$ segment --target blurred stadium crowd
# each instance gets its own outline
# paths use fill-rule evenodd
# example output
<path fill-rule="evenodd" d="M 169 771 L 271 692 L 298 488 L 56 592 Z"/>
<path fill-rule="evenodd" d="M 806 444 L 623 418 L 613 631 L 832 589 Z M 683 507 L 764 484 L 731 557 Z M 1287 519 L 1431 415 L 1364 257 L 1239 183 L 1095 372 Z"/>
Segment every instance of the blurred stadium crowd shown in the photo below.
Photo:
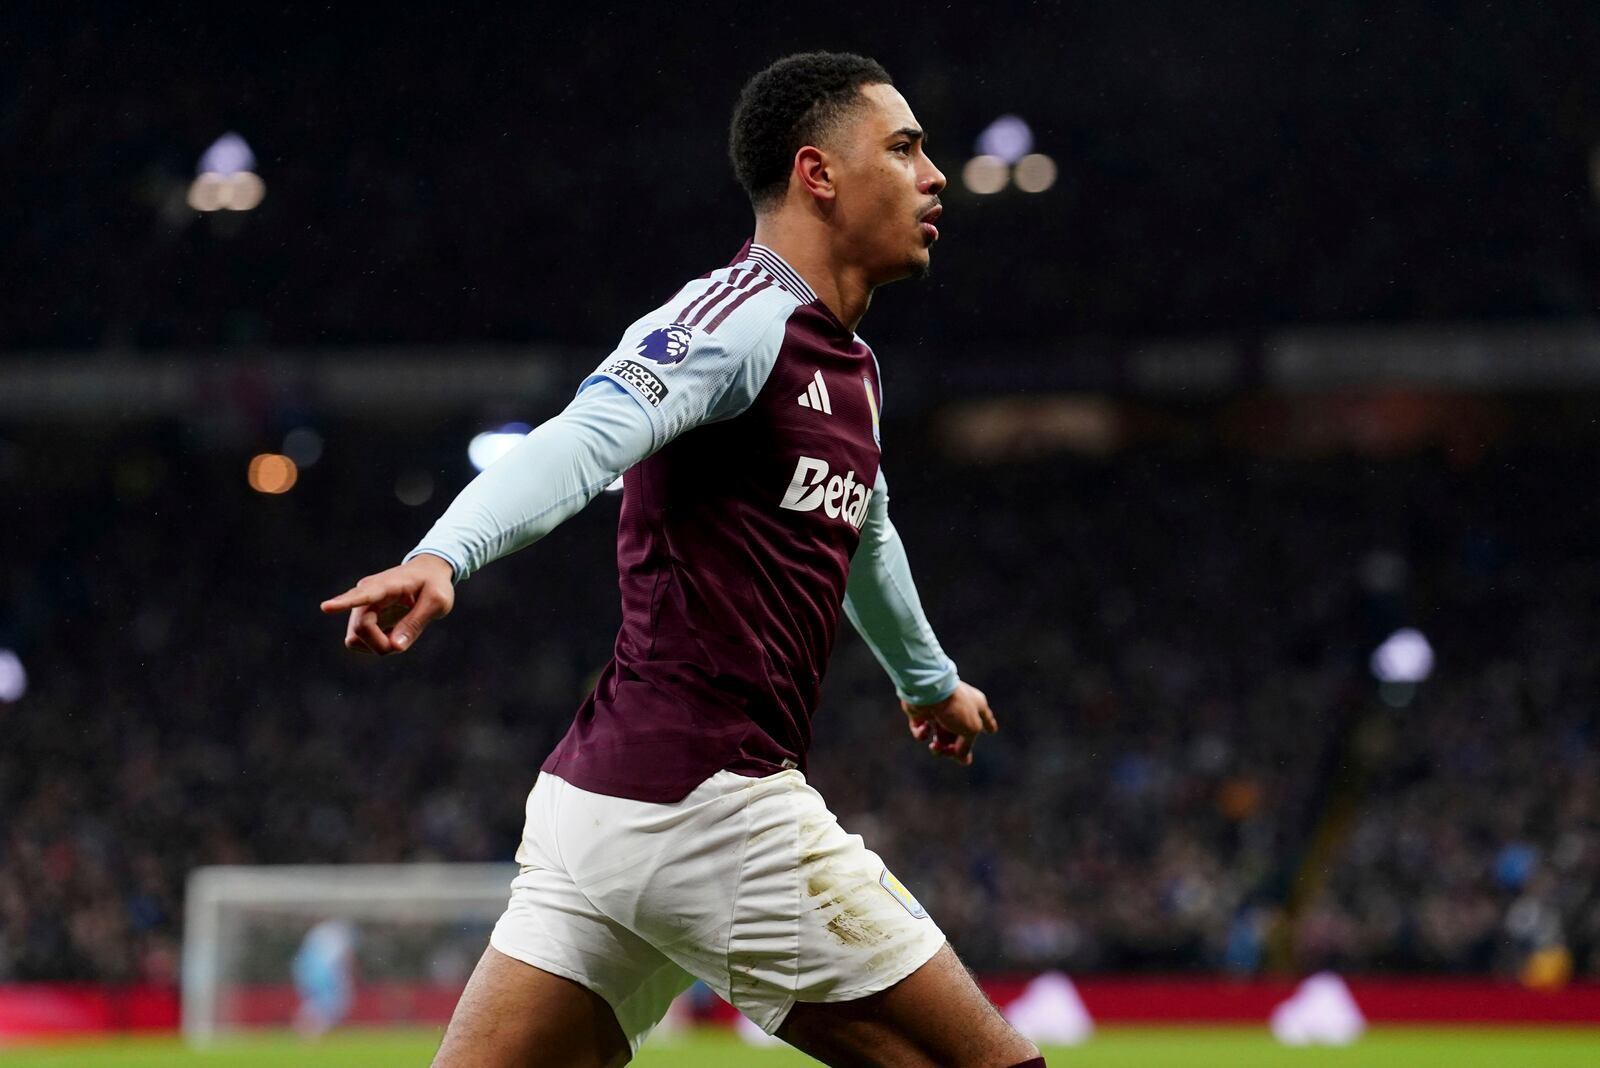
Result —
<path fill-rule="evenodd" d="M 1574 488 L 1567 454 L 1522 446 L 1463 467 L 1436 456 L 1386 462 L 1270 460 L 1177 446 L 1137 449 L 1109 462 L 1062 458 L 978 468 L 939 458 L 925 428 L 897 424 L 893 506 L 933 620 L 968 678 L 988 691 L 1003 724 L 970 771 L 932 761 L 909 738 L 879 669 L 853 635 L 841 639 L 819 718 L 810 774 L 848 828 L 864 834 L 935 914 L 973 966 L 990 969 L 1259 971 L 1277 966 L 1517 974 L 1534 949 L 1569 953 L 1579 974 L 1600 975 L 1600 687 L 1595 496 Z M 347 654 L 316 601 L 409 548 L 449 493 L 410 509 L 388 493 L 398 454 L 438 472 L 441 488 L 465 481 L 458 427 L 326 426 L 327 454 L 293 492 L 274 498 L 248 492 L 238 456 L 208 444 L 194 423 L 102 435 L 16 434 L 0 452 L 0 493 L 48 504 L 8 530 L 0 645 L 16 649 L 32 683 L 22 700 L 0 706 L 0 979 L 173 977 L 185 873 L 197 864 L 508 858 L 536 766 L 562 731 L 614 634 L 613 498 L 606 496 L 547 541 L 463 584 L 458 608 L 405 657 L 381 662 Z M 1414 691 L 1380 691 L 1366 664 L 1375 642 L 1399 624 L 1420 626 L 1438 649 L 1438 672 Z"/>

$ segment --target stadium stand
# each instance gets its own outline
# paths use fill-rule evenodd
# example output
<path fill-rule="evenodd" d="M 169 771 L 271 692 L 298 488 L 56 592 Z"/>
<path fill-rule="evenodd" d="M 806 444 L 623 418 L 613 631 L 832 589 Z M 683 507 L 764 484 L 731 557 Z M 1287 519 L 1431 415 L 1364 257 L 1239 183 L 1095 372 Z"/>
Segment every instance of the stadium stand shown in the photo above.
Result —
<path fill-rule="evenodd" d="M 929 761 L 908 739 L 875 663 L 853 636 L 840 641 L 818 725 L 812 776 L 847 826 L 867 835 L 982 969 L 1261 972 L 1271 967 L 1518 974 L 1532 950 L 1560 946 L 1582 975 L 1600 975 L 1600 826 L 1595 815 L 1597 682 L 1593 495 L 1570 492 L 1564 452 L 1509 446 L 1466 468 L 1439 454 L 1388 461 L 1289 461 L 1167 446 L 1132 450 L 1111 463 L 1067 457 L 981 468 L 942 458 L 905 425 L 885 431 L 906 443 L 893 505 L 936 624 L 968 677 L 987 689 L 1004 725 L 970 772 Z M 411 428 L 407 453 L 438 475 L 442 495 L 418 509 L 392 496 L 393 427 L 348 423 L 325 427 L 326 457 L 281 498 L 248 492 L 240 459 L 201 424 L 65 435 L 44 430 L 13 434 L 0 454 L 0 487 L 51 503 L 8 531 L 0 644 L 16 649 L 33 682 L 24 700 L 0 708 L 8 743 L 0 751 L 0 979 L 172 979 L 184 874 L 198 864 L 503 859 L 516 841 L 525 789 L 607 652 L 616 617 L 610 543 L 616 503 L 607 497 L 540 546 L 466 583 L 457 612 L 400 662 L 352 659 L 314 605 L 368 561 L 400 555 L 465 472 L 457 427 Z M 1421 627 L 1438 648 L 1439 670 L 1399 707 L 1384 703 L 1365 661 L 1376 641 L 1402 622 Z"/>

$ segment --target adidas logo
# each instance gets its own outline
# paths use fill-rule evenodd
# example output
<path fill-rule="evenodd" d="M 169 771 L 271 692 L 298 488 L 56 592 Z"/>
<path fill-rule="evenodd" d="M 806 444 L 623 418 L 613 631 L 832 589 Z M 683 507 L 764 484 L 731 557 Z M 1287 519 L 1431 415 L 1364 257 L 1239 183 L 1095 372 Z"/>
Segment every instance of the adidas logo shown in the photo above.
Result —
<path fill-rule="evenodd" d="M 798 402 L 800 406 L 821 411 L 825 414 L 832 415 L 831 404 L 827 387 L 820 370 L 815 372 L 813 380 L 799 397 Z"/>

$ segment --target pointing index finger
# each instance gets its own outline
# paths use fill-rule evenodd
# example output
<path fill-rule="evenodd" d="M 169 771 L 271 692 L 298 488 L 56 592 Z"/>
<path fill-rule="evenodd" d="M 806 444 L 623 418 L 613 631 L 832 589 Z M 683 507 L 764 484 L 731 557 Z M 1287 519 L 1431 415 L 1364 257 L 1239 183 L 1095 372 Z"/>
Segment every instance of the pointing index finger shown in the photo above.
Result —
<path fill-rule="evenodd" d="M 364 590 L 358 585 L 335 597 L 321 602 L 321 611 L 327 614 L 336 614 L 352 608 L 373 604 L 379 597 L 378 593 L 372 589 Z"/>

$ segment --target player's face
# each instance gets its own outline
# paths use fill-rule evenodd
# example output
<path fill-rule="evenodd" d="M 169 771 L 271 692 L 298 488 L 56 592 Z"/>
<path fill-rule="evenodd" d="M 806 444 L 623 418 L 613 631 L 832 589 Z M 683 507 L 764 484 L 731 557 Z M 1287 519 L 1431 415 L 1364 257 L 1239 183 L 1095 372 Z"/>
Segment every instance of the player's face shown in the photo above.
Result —
<path fill-rule="evenodd" d="M 893 86 L 878 84 L 861 89 L 865 101 L 849 128 L 848 141 L 837 172 L 836 222 L 850 257 L 866 269 L 872 285 L 928 272 L 931 247 L 939 235 L 934 224 L 942 211 L 938 195 L 947 182 L 925 151 L 923 132 L 902 95 Z"/>

